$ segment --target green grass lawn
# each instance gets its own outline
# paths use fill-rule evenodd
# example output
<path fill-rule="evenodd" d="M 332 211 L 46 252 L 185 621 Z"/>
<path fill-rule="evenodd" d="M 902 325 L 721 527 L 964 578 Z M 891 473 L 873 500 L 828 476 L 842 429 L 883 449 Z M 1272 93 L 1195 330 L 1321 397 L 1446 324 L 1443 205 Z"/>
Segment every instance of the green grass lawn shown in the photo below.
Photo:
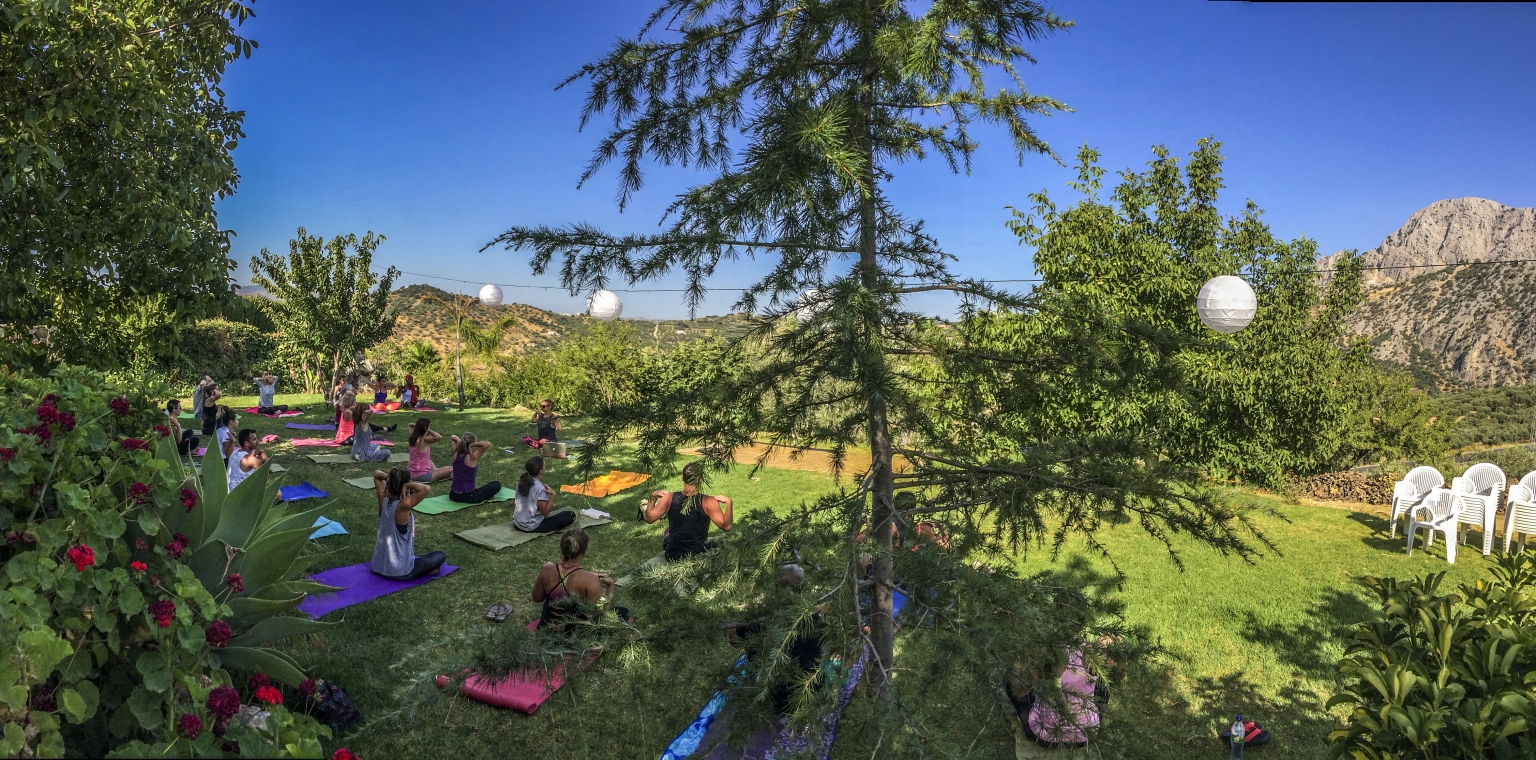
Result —
<path fill-rule="evenodd" d="M 1454 567 L 1444 563 L 1442 547 L 1406 558 L 1402 538 L 1387 541 L 1381 516 L 1274 503 L 1286 520 L 1260 516 L 1258 523 L 1281 547 L 1251 565 L 1195 546 L 1182 546 L 1186 570 L 1179 573 L 1161 546 L 1132 525 L 1100 534 L 1127 579 L 1117 594 L 1131 622 L 1145 626 L 1168 654 L 1135 670 L 1127 683 L 1117 685 L 1105 727 L 1106 739 L 1135 758 L 1219 757 L 1214 733 L 1238 711 L 1267 723 L 1277 736 L 1264 755 L 1274 758 L 1326 757 L 1323 737 L 1336 720 L 1321 709 L 1333 688 L 1346 630 L 1373 613 L 1356 579 L 1367 574 L 1408 576 L 1449 569 L 1448 585 L 1471 581 L 1486 567 L 1482 556 L 1468 546 Z M 366 757 L 440 756 L 544 759 L 653 758 L 709 697 L 709 683 L 677 682 L 639 662 L 605 656 L 596 667 L 561 690 L 532 717 L 462 700 L 425 707 L 403 725 L 372 723 L 340 742 Z M 510 603 L 517 609 L 508 624 L 537 617 L 528 589 L 540 564 L 557 558 L 557 543 L 546 539 L 494 553 L 455 539 L 453 532 L 510 519 L 510 502 L 418 518 L 417 551 L 443 549 L 460 570 L 450 577 L 330 615 L 339 624 L 321 635 L 291 644 L 310 674 L 336 681 L 352 695 L 369 721 L 397 711 L 404 672 L 392 667 L 423 649 L 491 624 L 482 617 L 491 604 Z M 287 468 L 286 483 L 307 481 L 329 492 L 323 514 L 341 521 L 353 535 L 316 541 L 315 569 L 368 561 L 377 511 L 373 494 L 340 481 L 370 472 L 373 466 L 313 464 L 285 444 L 268 447 Z M 612 513 L 618 522 L 592 529 L 588 566 L 611 570 L 632 567 L 658 551 L 660 528 L 636 521 L 638 498 L 656 487 L 677 488 L 676 480 L 662 480 L 601 500 L 557 494 L 556 506 L 594 506 Z M 709 490 L 733 495 L 740 509 L 789 506 L 835 487 L 830 476 L 769 468 L 749 479 L 746 466 L 712 480 Z M 470 430 L 501 448 L 531 432 L 526 420 L 499 409 L 429 414 L 444 435 Z M 965 716 L 959 726 L 975 738 L 970 757 L 1013 758 L 1015 754 L 1010 720 L 1001 710 L 985 716 Z M 1070 546 L 1054 562 L 1045 550 L 1032 551 L 1019 565 L 1028 572 L 1050 569 L 1082 579 L 1104 574 L 1109 565 L 1080 546 Z M 879 737 L 861 729 L 861 717 L 878 708 L 861 691 L 848 711 L 833 757 L 866 758 L 876 755 Z M 244 414 L 241 425 L 289 438 L 314 432 L 286 430 L 283 423 L 328 421 L 328 410 L 319 407 L 303 417 L 275 420 Z M 480 478 L 514 482 L 528 453 L 511 456 L 495 450 L 482 461 Z M 575 463 L 552 461 L 544 479 L 551 485 L 576 481 Z M 409 415 L 396 413 L 375 418 L 402 429 L 386 436 L 403 445 Z M 728 662 L 735 655 L 722 645 L 701 648 L 701 656 Z M 280 396 L 277 403 L 315 403 L 315 397 Z M 450 462 L 442 443 L 433 454 L 438 466 Z M 634 469 L 620 457 L 603 468 Z M 255 399 L 233 398 L 232 405 L 245 406 Z M 579 438 L 579 422 L 567 434 Z"/>

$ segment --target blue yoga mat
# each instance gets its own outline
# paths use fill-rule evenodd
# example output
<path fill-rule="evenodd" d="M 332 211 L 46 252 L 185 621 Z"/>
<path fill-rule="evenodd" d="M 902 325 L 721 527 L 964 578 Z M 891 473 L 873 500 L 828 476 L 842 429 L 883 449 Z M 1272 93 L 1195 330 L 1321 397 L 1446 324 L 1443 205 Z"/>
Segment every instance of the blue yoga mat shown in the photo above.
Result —
<path fill-rule="evenodd" d="M 335 535 L 347 535 L 348 531 L 337 521 L 332 520 L 323 516 L 318 516 L 314 524 L 316 530 L 308 537 L 312 540 Z"/>
<path fill-rule="evenodd" d="M 307 482 L 296 485 L 280 487 L 279 492 L 281 501 L 289 502 L 312 498 L 322 498 L 327 496 L 328 492 L 319 489 Z"/>
<path fill-rule="evenodd" d="M 334 424 L 322 424 L 300 423 L 287 423 L 284 427 L 292 429 L 317 430 L 328 431 L 335 431 L 338 427 Z"/>

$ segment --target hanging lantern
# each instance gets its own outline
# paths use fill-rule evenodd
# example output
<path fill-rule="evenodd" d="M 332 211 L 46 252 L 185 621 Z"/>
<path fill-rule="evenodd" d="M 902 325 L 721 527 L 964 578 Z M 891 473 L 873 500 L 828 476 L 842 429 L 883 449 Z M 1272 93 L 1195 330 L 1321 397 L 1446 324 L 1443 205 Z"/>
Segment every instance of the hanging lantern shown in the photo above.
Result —
<path fill-rule="evenodd" d="M 803 324 L 831 305 L 821 299 L 821 291 L 815 287 L 804 292 L 796 302 L 796 308 L 791 312 L 797 321 Z"/>
<path fill-rule="evenodd" d="M 1258 307 L 1255 292 L 1242 278 L 1231 275 L 1222 275 L 1213 278 L 1204 284 L 1196 297 L 1196 307 L 1200 320 L 1210 329 L 1222 334 L 1231 334 L 1241 330 L 1250 324 Z"/>
<path fill-rule="evenodd" d="M 488 307 L 495 307 L 501 305 L 503 301 L 503 291 L 498 285 L 492 284 L 487 284 L 479 291 L 479 299 L 482 304 Z"/>
<path fill-rule="evenodd" d="M 618 319 L 622 312 L 622 303 L 619 297 L 613 292 L 604 289 L 595 291 L 587 300 L 587 314 L 593 318 L 602 321 L 613 321 Z"/>

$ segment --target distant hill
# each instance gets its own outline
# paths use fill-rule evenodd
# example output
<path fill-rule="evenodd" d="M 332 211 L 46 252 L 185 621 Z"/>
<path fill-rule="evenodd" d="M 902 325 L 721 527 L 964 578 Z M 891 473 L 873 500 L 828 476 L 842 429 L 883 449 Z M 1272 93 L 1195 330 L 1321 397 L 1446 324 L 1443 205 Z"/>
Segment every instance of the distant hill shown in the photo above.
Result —
<path fill-rule="evenodd" d="M 1536 291 L 1536 263 L 1493 263 L 1536 259 L 1536 208 L 1513 208 L 1477 197 L 1439 201 L 1414 213 L 1401 228 L 1387 237 L 1378 247 L 1362 254 L 1368 302 L 1349 320 L 1354 333 L 1371 338 L 1375 358 L 1407 367 L 1424 387 L 1448 390 L 1458 386 L 1491 387 L 1536 382 L 1536 310 L 1530 307 Z M 1319 258 L 1319 269 L 1329 270 L 1342 253 Z"/>
<path fill-rule="evenodd" d="M 452 294 L 435 287 L 417 284 L 404 287 L 391 293 L 389 308 L 398 316 L 392 339 L 399 342 L 423 340 L 435 345 L 444 354 L 451 354 L 454 346 L 454 311 L 438 303 L 473 303 L 466 311 L 466 320 L 483 327 L 508 316 L 517 320 L 504 330 L 504 345 L 508 351 L 551 348 L 563 338 L 589 333 L 594 321 L 583 315 L 563 315 L 523 304 L 509 303 L 493 308 L 483 307 L 475 297 Z M 653 320 L 625 319 L 620 321 L 634 328 L 643 344 L 668 347 L 684 341 L 720 337 L 728 340 L 745 334 L 750 328 L 749 318 L 744 313 L 682 320 Z"/>

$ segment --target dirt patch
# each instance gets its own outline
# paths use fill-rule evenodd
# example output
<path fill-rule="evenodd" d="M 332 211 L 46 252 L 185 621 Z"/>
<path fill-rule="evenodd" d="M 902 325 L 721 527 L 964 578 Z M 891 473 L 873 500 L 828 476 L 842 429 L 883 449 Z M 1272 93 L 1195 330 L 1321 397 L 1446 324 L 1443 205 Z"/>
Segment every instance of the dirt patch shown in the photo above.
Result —
<path fill-rule="evenodd" d="M 782 469 L 833 474 L 833 458 L 830 451 L 810 448 L 800 449 L 770 444 L 754 444 L 737 448 L 733 454 L 733 461 L 739 464 L 756 465 L 766 452 L 768 458 L 762 462 L 763 466 Z M 844 454 L 842 462 L 842 474 L 853 476 L 867 472 L 871 465 L 871 456 L 866 452 L 850 451 Z M 910 463 L 898 457 L 893 467 L 898 473 L 910 470 Z M 679 454 L 694 456 L 699 454 L 699 448 L 678 449 Z"/>

